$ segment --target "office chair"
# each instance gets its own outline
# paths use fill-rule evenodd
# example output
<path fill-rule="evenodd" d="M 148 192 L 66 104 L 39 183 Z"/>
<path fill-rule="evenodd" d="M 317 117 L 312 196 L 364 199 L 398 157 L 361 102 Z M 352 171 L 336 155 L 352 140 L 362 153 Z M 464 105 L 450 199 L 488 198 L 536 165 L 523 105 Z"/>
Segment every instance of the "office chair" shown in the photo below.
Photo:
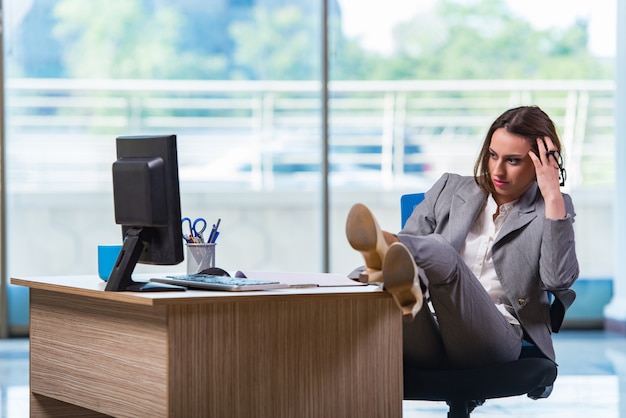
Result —
<path fill-rule="evenodd" d="M 538 349 L 530 344 L 523 344 L 521 359 L 505 363 L 492 365 L 475 369 L 453 370 L 426 370 L 409 367 L 403 367 L 404 393 L 404 400 L 446 401 L 449 407 L 448 418 L 469 418 L 474 408 L 481 405 L 488 399 L 525 395 L 533 399 L 547 397 L 557 376 L 557 366 L 548 359 L 539 356 Z M 570 289 L 558 298 L 554 298 L 551 309 L 551 315 L 553 332 L 558 332 L 567 306 L 572 303 L 575 295 Z M 403 226 L 415 207 L 425 198 L 423 193 L 407 194 L 401 197 L 401 217 Z"/>

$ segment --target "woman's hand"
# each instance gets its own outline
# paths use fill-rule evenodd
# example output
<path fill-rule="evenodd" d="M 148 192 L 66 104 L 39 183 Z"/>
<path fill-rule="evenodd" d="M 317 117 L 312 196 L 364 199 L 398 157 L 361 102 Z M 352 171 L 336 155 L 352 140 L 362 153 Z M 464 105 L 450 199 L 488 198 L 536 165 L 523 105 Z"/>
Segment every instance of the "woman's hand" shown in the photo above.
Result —
<path fill-rule="evenodd" d="M 560 190 L 559 169 L 558 163 L 554 157 L 547 152 L 554 151 L 556 148 L 551 138 L 546 136 L 542 138 L 537 138 L 537 143 L 539 151 L 539 157 L 533 151 L 529 151 L 529 155 L 534 164 L 538 186 L 545 202 L 545 217 L 551 219 L 560 219 L 566 216 L 565 204 Z"/>

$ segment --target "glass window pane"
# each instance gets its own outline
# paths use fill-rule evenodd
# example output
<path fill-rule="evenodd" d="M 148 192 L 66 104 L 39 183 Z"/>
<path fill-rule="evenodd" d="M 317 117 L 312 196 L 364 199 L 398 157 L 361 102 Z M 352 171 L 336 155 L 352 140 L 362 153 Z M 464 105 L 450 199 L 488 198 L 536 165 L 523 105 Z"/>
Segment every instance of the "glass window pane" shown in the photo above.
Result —
<path fill-rule="evenodd" d="M 174 133 L 178 138 L 179 168 L 183 217 L 204 216 L 211 224 L 221 219 L 216 265 L 232 272 L 239 270 L 321 270 L 320 84 L 321 7 L 318 1 L 302 1 L 295 4 L 265 0 L 217 2 L 189 1 L 156 2 L 140 0 L 77 0 L 37 1 L 7 0 L 6 5 L 6 67 L 8 220 L 9 268 L 12 275 L 96 274 L 96 246 L 122 242 L 121 228 L 114 224 L 111 169 L 115 156 L 115 138 L 120 135 Z M 138 266 L 137 271 L 184 271 L 183 264 L 171 267 Z"/>
<path fill-rule="evenodd" d="M 475 157 L 491 122 L 506 109 L 520 105 L 536 104 L 547 111 L 558 126 L 565 149 L 565 161 L 568 177 L 564 190 L 572 195 L 577 205 L 577 243 L 582 277 L 611 277 L 611 251 L 592 247 L 591 234 L 611 235 L 609 190 L 614 186 L 614 115 L 615 0 L 561 2 L 501 0 L 437 0 L 409 3 L 398 0 L 367 4 L 357 0 L 338 0 L 339 7 L 331 20 L 330 159 L 332 192 L 331 201 L 335 227 L 331 228 L 332 271 L 348 271 L 363 263 L 360 255 L 349 247 L 343 227 L 347 213 L 353 203 L 362 202 L 371 206 L 383 228 L 396 233 L 400 228 L 399 199 L 401 194 L 425 191 L 445 171 L 472 175 Z"/>

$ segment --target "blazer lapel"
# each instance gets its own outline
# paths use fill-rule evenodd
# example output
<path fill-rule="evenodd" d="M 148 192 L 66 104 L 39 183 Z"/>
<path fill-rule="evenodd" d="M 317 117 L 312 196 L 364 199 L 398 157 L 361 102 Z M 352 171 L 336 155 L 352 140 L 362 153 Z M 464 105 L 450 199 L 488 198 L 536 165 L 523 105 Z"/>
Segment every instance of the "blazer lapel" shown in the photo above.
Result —
<path fill-rule="evenodd" d="M 494 246 L 505 237 L 512 232 L 522 227 L 530 222 L 537 217 L 537 195 L 539 192 L 536 182 L 520 199 L 516 207 L 508 217 L 502 226 L 502 228 L 498 236 L 494 242 Z"/>
<path fill-rule="evenodd" d="M 446 238 L 457 251 L 460 251 L 471 228 L 479 212 L 483 206 L 487 196 L 477 187 L 470 190 L 465 189 L 458 192 L 452 199 L 449 221 L 450 225 Z"/>

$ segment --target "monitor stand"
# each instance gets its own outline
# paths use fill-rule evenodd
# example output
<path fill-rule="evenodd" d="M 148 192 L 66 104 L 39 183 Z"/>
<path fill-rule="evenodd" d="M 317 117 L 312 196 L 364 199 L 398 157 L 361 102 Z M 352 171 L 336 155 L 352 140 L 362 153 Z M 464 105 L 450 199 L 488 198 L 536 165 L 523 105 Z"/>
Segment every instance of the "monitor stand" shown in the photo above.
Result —
<path fill-rule="evenodd" d="M 139 259 L 144 247 L 142 236 L 144 232 L 142 228 L 130 228 L 126 233 L 121 251 L 105 287 L 105 291 L 123 291 L 144 292 L 167 291 L 186 291 L 185 287 L 160 283 L 148 282 L 137 282 L 132 279 L 132 273 Z"/>

